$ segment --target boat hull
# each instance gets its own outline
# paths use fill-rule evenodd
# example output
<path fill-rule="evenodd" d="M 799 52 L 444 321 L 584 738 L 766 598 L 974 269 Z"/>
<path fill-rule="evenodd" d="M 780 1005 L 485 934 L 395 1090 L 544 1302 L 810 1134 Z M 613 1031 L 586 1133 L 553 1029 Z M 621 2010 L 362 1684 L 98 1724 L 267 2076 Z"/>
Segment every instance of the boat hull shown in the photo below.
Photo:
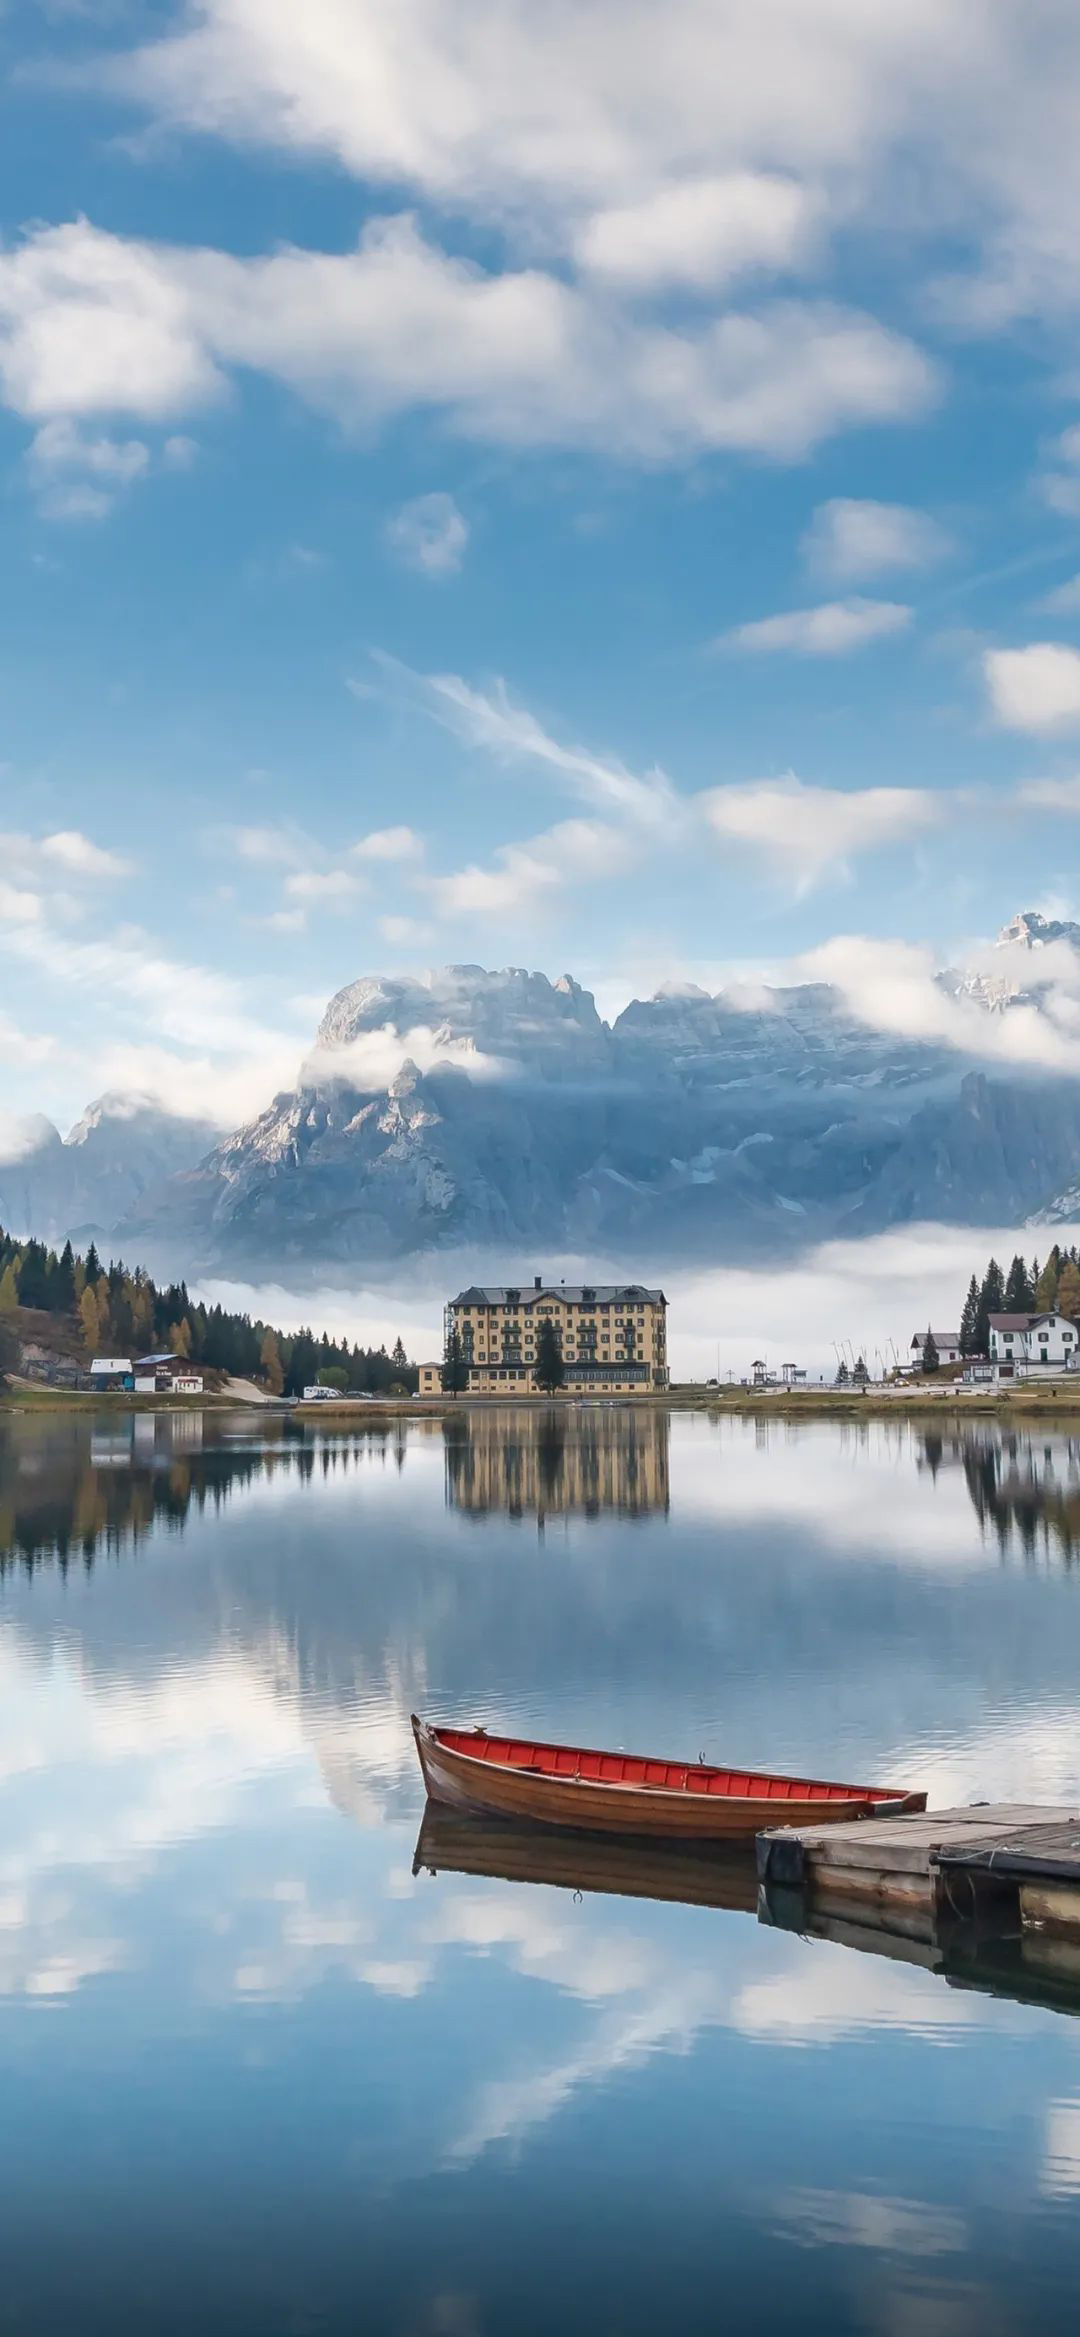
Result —
<path fill-rule="evenodd" d="M 413 1731 L 429 1799 L 449 1807 L 550 1826 L 685 1841 L 722 1841 L 749 1837 L 777 1824 L 841 1823 L 869 1815 L 886 1815 L 925 1808 L 926 1795 L 854 1791 L 826 1801 L 812 1794 L 801 1800 L 794 1787 L 790 1796 L 722 1794 L 593 1782 L 583 1777 L 543 1774 L 458 1751 L 442 1742 L 439 1734 L 413 1715 Z"/>

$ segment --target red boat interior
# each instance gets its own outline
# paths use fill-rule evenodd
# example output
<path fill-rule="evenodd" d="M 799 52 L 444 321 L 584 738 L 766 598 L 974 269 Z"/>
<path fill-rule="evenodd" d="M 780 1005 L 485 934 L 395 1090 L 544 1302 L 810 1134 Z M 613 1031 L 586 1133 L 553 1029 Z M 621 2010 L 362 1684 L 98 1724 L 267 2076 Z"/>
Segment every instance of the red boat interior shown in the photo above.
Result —
<path fill-rule="evenodd" d="M 432 1731 L 436 1741 L 450 1751 L 485 1763 L 557 1778 L 571 1778 L 602 1784 L 781 1802 L 892 1801 L 899 1798 L 897 1789 L 865 1787 L 788 1778 L 649 1759 L 632 1755 L 514 1740 L 477 1732 L 446 1728 Z"/>

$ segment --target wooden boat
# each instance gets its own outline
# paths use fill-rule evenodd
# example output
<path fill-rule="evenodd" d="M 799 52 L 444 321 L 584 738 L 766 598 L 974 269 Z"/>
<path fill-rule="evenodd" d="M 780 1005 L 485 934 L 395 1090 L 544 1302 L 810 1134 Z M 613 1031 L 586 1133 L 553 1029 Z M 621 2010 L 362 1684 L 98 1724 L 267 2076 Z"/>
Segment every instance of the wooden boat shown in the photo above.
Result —
<path fill-rule="evenodd" d="M 413 1714 L 412 1727 L 428 1796 L 434 1801 L 501 1816 L 578 1829 L 692 1840 L 711 1840 L 753 1833 L 780 1824 L 820 1823 L 924 1810 L 927 1796 L 899 1788 L 850 1785 L 688 1763 L 541 1742 L 442 1725 L 430 1727 Z"/>
<path fill-rule="evenodd" d="M 640 1839 L 529 1824 L 452 1810 L 427 1802 L 413 1858 L 413 1874 L 454 1874 L 557 1888 L 578 1893 L 667 1902 L 754 1914 L 759 1890 L 752 1841 L 736 1836 L 727 1844 Z"/>

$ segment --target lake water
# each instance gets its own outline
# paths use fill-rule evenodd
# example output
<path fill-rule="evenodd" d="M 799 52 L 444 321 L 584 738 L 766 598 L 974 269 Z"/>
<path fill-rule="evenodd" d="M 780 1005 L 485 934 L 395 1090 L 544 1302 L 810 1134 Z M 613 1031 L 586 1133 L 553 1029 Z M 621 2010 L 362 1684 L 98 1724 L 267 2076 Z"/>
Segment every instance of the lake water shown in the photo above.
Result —
<path fill-rule="evenodd" d="M 1080 1441 L 972 1428 L 962 1440 L 902 1426 L 773 1425 L 595 1409 L 553 1418 L 483 1414 L 344 1433 L 237 1415 L 0 1416 L 0 2333 L 132 2330 L 443 2337 L 787 2331 L 942 2337 L 1074 2329 L 1080 2257 L 1080 2021 L 1063 2009 L 951 1980 L 920 1962 L 768 1927 L 733 1887 L 728 1907 L 606 1894 L 592 1868 L 529 1881 L 529 1844 L 502 1853 L 509 1875 L 465 1872 L 470 1849 L 444 1836 L 412 1872 L 423 1802 L 407 1721 L 411 1709 L 639 1749 L 926 1784 L 935 1800 L 1080 1795 Z"/>

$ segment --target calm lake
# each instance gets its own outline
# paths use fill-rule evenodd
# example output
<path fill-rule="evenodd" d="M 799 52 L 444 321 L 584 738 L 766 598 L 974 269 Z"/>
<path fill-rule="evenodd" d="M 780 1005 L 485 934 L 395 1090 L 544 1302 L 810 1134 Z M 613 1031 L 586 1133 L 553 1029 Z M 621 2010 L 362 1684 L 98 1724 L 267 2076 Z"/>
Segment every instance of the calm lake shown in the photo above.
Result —
<path fill-rule="evenodd" d="M 510 1844 L 500 1873 L 469 1872 L 469 1843 L 437 1834 L 413 1874 L 423 1799 L 408 1726 L 410 1709 L 640 1750 L 926 1785 L 935 1801 L 1080 1795 L 1080 1439 L 818 1423 L 799 1428 L 598 1408 L 554 1416 L 477 1414 L 348 1432 L 221 1414 L 0 1417 L 0 2333 L 175 2331 L 478 2337 L 778 2330 L 942 2337 L 1075 2329 L 1080 2256 L 1080 2028 L 1065 1979 L 994 1994 L 993 1984 L 758 1922 L 753 1893 L 714 1883 L 721 1905 L 615 1895 L 590 1868 L 530 1879 L 529 1845 Z"/>

